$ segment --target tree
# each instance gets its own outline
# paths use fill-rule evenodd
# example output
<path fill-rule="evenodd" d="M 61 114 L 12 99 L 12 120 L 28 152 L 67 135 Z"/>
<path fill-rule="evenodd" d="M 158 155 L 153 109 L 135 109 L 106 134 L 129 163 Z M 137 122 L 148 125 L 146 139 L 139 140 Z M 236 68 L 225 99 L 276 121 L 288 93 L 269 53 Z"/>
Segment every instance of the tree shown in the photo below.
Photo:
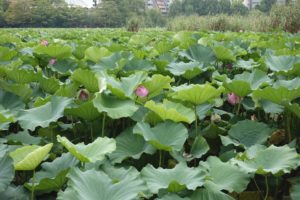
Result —
<path fill-rule="evenodd" d="M 145 20 L 145 25 L 148 27 L 162 27 L 166 25 L 166 19 L 159 10 L 154 9 L 150 9 L 146 11 Z"/>
<path fill-rule="evenodd" d="M 123 25 L 122 21 L 122 17 L 118 8 L 117 3 L 113 0 L 106 0 L 101 2 L 101 8 L 98 4 L 98 6 L 93 12 L 94 21 L 94 25 L 98 27 L 117 27 Z"/>
<path fill-rule="evenodd" d="M 256 9 L 260 10 L 260 11 L 268 13 L 268 11 L 269 13 L 272 7 L 277 1 L 278 0 L 262 0 L 258 6 L 256 6 Z"/>
<path fill-rule="evenodd" d="M 182 15 L 183 13 L 183 9 L 182 2 L 179 0 L 174 0 L 172 4 L 170 5 L 169 12 L 169 16 L 173 17 L 178 15 Z"/>
<path fill-rule="evenodd" d="M 33 5 L 33 1 L 31 0 L 11 0 L 7 9 L 4 14 L 5 15 L 4 17 L 7 24 L 14 27 L 21 26 L 30 26 L 32 21 L 32 16 L 31 9 Z"/>
<path fill-rule="evenodd" d="M 241 2 L 243 1 L 233 1 L 231 5 L 231 12 L 232 14 L 243 15 L 247 15 L 249 13 L 249 9 Z"/>

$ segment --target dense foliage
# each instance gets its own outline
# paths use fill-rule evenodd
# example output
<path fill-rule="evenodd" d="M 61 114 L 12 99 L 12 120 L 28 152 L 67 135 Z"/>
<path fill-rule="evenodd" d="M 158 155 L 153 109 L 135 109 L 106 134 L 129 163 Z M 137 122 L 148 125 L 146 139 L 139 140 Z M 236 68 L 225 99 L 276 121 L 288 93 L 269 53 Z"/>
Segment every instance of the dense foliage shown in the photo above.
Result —
<path fill-rule="evenodd" d="M 185 200 L 284 199 L 299 200 L 300 174 L 299 140 L 300 120 L 300 35 L 283 33 L 273 34 L 252 33 L 184 32 L 168 32 L 148 31 L 137 33 L 130 33 L 119 30 L 54 30 L 7 30 L 0 32 L 0 199 L 30 199 L 89 200 L 132 200 L 136 199 Z"/>

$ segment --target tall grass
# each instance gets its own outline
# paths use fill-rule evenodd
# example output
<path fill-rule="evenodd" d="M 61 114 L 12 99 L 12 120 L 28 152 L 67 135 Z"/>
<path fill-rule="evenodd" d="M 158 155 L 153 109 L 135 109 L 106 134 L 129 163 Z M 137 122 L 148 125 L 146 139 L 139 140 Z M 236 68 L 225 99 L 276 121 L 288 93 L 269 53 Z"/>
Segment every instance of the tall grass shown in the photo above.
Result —
<path fill-rule="evenodd" d="M 235 15 L 230 16 L 226 15 L 204 16 L 190 15 L 192 16 L 182 16 L 169 20 L 167 25 L 167 29 L 171 31 L 189 30 L 193 31 L 197 30 L 204 31 L 208 30 L 221 31 L 244 31 L 267 32 L 271 31 L 280 30 L 290 32 L 296 32 L 300 31 L 300 3 L 292 5 L 284 6 L 274 6 L 269 15 L 263 13 L 256 10 L 251 11 L 250 14 L 245 16 Z"/>

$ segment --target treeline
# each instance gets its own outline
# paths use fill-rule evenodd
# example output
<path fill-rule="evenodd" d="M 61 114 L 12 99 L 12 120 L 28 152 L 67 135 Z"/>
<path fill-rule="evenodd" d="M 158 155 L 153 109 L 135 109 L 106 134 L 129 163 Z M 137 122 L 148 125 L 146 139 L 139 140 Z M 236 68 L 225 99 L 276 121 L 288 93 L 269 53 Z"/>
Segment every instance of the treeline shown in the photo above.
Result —
<path fill-rule="evenodd" d="M 145 9 L 145 0 L 102 0 L 102 3 L 93 8 L 72 7 L 68 6 L 64 0 L 0 0 L 0 27 L 123 27 L 131 23 L 137 24 L 140 27 L 158 27 L 166 26 L 167 22 L 172 20 L 177 16 L 185 16 L 196 15 L 201 16 L 225 14 L 226 15 L 248 15 L 249 9 L 243 5 L 243 0 L 174 0 L 170 7 L 168 15 L 163 15 L 157 10 L 153 10 Z M 272 7 L 276 2 L 276 0 L 262 0 L 257 9 L 268 14 Z M 286 0 L 287 3 L 292 0 Z"/>
<path fill-rule="evenodd" d="M 145 0 L 102 0 L 101 4 L 94 8 L 71 7 L 66 4 L 64 0 L 0 0 L 0 27 L 123 27 L 132 18 L 140 18 L 146 26 L 163 26 L 165 23 L 165 18 L 158 10 L 145 10 Z"/>

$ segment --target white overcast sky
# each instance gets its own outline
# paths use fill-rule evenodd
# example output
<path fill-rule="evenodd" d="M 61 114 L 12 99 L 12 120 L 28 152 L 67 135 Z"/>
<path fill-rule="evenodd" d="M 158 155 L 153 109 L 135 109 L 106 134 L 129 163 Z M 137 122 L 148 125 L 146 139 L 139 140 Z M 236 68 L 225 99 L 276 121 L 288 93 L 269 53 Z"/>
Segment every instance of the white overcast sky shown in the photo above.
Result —
<path fill-rule="evenodd" d="M 66 0 L 66 2 L 70 3 L 70 2 L 75 4 L 78 5 L 88 7 L 92 7 L 93 3 L 93 0 Z"/>

